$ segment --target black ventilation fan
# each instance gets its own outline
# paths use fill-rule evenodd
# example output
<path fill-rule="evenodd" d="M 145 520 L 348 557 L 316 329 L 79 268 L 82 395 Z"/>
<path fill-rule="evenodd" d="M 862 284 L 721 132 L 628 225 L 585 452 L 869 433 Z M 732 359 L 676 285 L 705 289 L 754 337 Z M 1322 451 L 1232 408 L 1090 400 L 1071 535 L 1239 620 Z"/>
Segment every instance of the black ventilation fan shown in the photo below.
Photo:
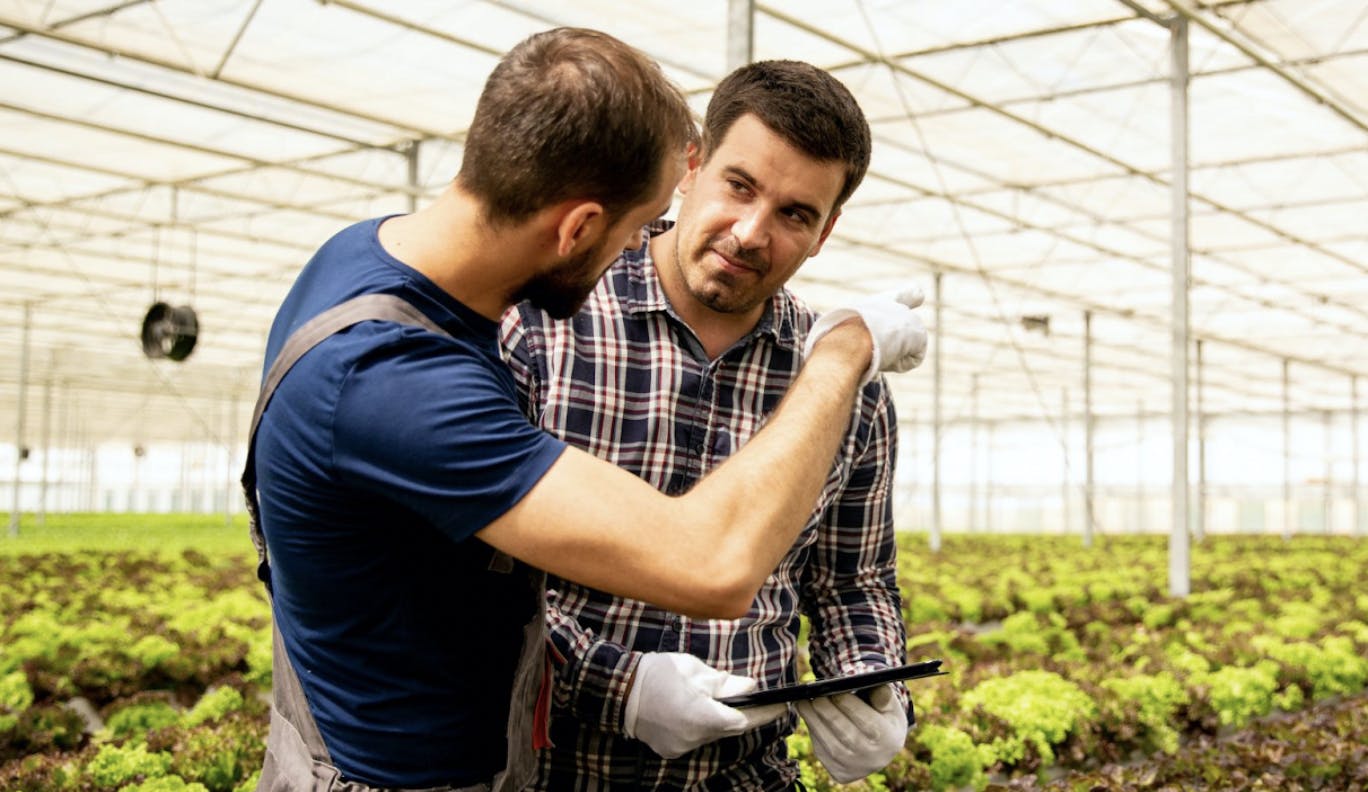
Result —
<path fill-rule="evenodd" d="M 185 360 L 192 352 L 196 343 L 198 331 L 198 321 L 195 311 L 189 305 L 176 307 L 163 302 L 155 302 L 149 309 L 142 323 L 141 334 L 142 345 L 145 356 L 152 359 L 164 358 L 178 362 Z"/>

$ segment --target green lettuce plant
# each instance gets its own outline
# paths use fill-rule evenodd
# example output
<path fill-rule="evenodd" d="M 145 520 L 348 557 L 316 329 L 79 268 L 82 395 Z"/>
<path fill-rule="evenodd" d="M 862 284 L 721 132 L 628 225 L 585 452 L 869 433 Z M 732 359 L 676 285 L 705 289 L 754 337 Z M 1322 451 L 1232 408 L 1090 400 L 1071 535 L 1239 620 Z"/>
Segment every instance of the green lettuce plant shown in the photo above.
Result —
<path fill-rule="evenodd" d="M 101 789 L 120 789 L 126 785 L 165 775 L 172 761 L 170 754 L 161 752 L 149 752 L 144 744 L 137 743 L 121 746 L 106 744 L 101 746 L 97 754 L 84 768 L 84 775 Z"/>
<path fill-rule="evenodd" d="M 128 656 L 138 662 L 145 668 L 154 668 L 160 665 L 165 661 L 175 656 L 181 651 L 178 644 L 160 635 L 153 634 L 141 637 L 132 646 L 127 649 Z"/>
<path fill-rule="evenodd" d="M 187 726 L 196 726 L 202 723 L 216 721 L 233 712 L 241 710 L 244 704 L 243 695 L 233 687 L 223 686 L 205 693 L 188 713 L 183 717 L 183 723 Z"/>
<path fill-rule="evenodd" d="M 1274 693 L 1278 688 L 1275 673 L 1263 664 L 1253 667 L 1224 667 L 1207 675 L 1203 682 L 1208 689 L 1210 702 L 1223 725 L 1242 727 L 1252 718 L 1268 714 L 1272 710 Z"/>
<path fill-rule="evenodd" d="M 1029 670 L 984 681 L 961 697 L 961 709 L 971 713 L 977 708 L 1007 723 L 1013 732 L 1007 737 L 994 737 L 991 744 L 996 759 L 1010 765 L 1023 760 L 1027 746 L 1033 748 L 1043 764 L 1049 766 L 1055 759 L 1054 747 L 1086 727 L 1097 716 L 1097 707 L 1093 700 L 1075 684 L 1052 672 Z"/>
<path fill-rule="evenodd" d="M 33 704 L 34 698 L 34 693 L 28 682 L 27 675 L 21 671 L 14 671 L 0 676 L 0 712 L 6 712 L 12 715 L 17 715 L 23 712 Z"/>
<path fill-rule="evenodd" d="M 948 788 L 959 789 L 966 787 L 982 791 L 987 786 L 987 777 L 983 770 L 994 762 L 994 755 L 990 747 L 976 745 L 969 734 L 956 728 L 933 724 L 919 727 L 914 734 L 915 741 L 930 754 L 929 768 L 932 789 L 939 792 Z"/>
<path fill-rule="evenodd" d="M 145 738 L 148 731 L 173 725 L 180 721 L 181 715 L 168 701 L 155 700 L 136 703 L 117 709 L 105 720 L 105 730 L 108 736 L 117 739 L 131 738 L 140 741 Z"/>
<path fill-rule="evenodd" d="M 179 776 L 174 775 L 156 777 L 139 784 L 132 784 L 122 787 L 119 792 L 209 792 L 208 788 L 198 782 L 187 782 Z"/>
<path fill-rule="evenodd" d="M 1115 694 L 1120 702 L 1134 702 L 1138 709 L 1139 720 L 1146 732 L 1151 746 L 1171 755 L 1178 749 L 1180 735 L 1175 725 L 1177 710 L 1189 702 L 1189 695 L 1184 686 L 1167 671 L 1152 675 L 1140 674 L 1127 677 L 1108 678 L 1102 681 L 1101 686 Z"/>
<path fill-rule="evenodd" d="M 1271 636 L 1258 636 L 1253 644 L 1267 656 L 1304 675 L 1311 687 L 1311 697 L 1317 700 L 1336 695 L 1349 695 L 1362 691 L 1368 678 L 1368 660 L 1359 654 L 1353 641 L 1345 636 L 1328 636 L 1317 645 L 1307 641 L 1285 642 Z"/>

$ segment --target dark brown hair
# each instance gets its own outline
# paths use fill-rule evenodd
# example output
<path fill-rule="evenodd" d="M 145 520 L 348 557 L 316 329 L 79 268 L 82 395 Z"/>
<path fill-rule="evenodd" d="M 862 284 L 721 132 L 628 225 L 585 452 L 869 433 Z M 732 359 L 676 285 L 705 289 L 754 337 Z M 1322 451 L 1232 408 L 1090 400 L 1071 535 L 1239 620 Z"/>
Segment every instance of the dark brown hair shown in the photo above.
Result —
<path fill-rule="evenodd" d="M 806 63 L 786 59 L 755 62 L 738 68 L 719 83 L 707 108 L 702 139 L 702 151 L 706 161 L 738 118 L 750 113 L 791 145 L 817 160 L 828 161 L 837 160 L 846 163 L 846 179 L 831 211 L 838 210 L 859 185 L 868 169 L 871 155 L 871 134 L 863 112 L 849 90 L 828 72 Z"/>
<path fill-rule="evenodd" d="M 666 78 L 657 64 L 635 49 L 606 34 L 588 29 L 559 28 L 534 34 L 517 45 L 498 63 L 485 85 L 466 139 L 458 183 L 485 203 L 488 220 L 494 224 L 516 222 L 568 197 L 596 200 L 614 217 L 645 200 L 658 185 L 666 155 L 681 154 L 697 137 L 688 106 L 679 89 Z"/>

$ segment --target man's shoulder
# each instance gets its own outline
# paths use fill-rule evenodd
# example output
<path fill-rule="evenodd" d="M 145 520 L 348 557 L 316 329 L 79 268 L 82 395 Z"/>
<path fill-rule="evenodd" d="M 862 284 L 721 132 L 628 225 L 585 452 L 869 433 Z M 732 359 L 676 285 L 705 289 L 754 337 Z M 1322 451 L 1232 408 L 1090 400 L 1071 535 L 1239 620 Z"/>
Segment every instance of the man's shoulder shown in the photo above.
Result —
<path fill-rule="evenodd" d="M 621 312 L 624 305 L 640 294 L 648 269 L 653 266 L 648 258 L 633 251 L 619 256 L 609 267 L 600 281 L 590 295 L 581 311 L 608 311 Z"/>
<path fill-rule="evenodd" d="M 346 283 L 374 270 L 383 269 L 383 249 L 378 240 L 378 228 L 390 216 L 379 216 L 353 223 L 337 231 L 319 246 L 309 262 L 305 265 L 305 272 L 325 268 L 335 282 Z"/>
<path fill-rule="evenodd" d="M 779 289 L 775 296 L 776 321 L 781 323 L 787 321 L 791 326 L 794 337 L 800 344 L 805 341 L 808 333 L 819 315 L 807 302 L 785 285 Z"/>
<path fill-rule="evenodd" d="M 299 359 L 290 375 L 282 379 L 278 392 L 334 404 L 346 396 L 351 399 L 378 399 L 392 405 L 397 390 L 413 393 L 431 392 L 460 397 L 457 401 L 482 401 L 497 397 L 506 389 L 502 380 L 508 376 L 506 366 L 464 338 L 438 334 L 417 326 L 381 321 L 350 326 L 321 340 L 310 352 Z M 412 410 L 391 410 L 399 421 Z"/>

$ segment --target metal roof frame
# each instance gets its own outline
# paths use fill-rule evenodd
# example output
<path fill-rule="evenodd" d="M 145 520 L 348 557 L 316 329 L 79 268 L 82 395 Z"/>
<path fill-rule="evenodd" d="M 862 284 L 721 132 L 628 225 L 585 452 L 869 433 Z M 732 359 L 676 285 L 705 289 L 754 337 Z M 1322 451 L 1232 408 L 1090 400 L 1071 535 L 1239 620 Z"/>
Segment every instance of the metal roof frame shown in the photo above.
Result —
<path fill-rule="evenodd" d="M 1277 409 L 1283 360 L 1296 372 L 1290 410 L 1355 410 L 1359 377 L 1368 374 L 1368 231 L 1348 218 L 1368 200 L 1368 82 L 1346 66 L 1368 60 L 1365 0 L 1328 0 L 1309 10 L 1289 0 L 1025 2 L 990 26 L 973 26 L 977 3 L 849 1 L 754 4 L 751 33 L 756 57 L 802 57 L 830 69 L 856 90 L 876 129 L 876 167 L 851 201 L 826 250 L 800 271 L 793 288 L 818 307 L 908 277 L 927 287 L 942 273 L 943 398 L 954 406 L 974 394 L 976 421 L 1047 420 L 1064 390 L 1082 393 L 1085 313 L 1091 323 L 1092 411 L 1130 417 L 1140 403 L 1166 404 L 1170 361 L 1166 197 L 1173 173 L 1164 154 L 1134 160 L 1095 141 L 1133 133 L 1085 104 L 1109 99 L 1145 115 L 1168 80 L 1163 50 L 1143 28 L 1187 19 L 1209 62 L 1193 65 L 1193 86 L 1222 79 L 1289 108 L 1288 126 L 1320 134 L 1191 162 L 1193 221 L 1232 230 L 1192 234 L 1192 340 L 1205 343 L 1204 388 L 1210 409 L 1261 414 Z M 0 350 L 0 425 L 15 426 L 20 381 L 29 401 L 45 386 L 55 391 L 55 407 L 86 441 L 235 442 L 223 416 L 252 406 L 266 326 L 294 274 L 325 236 L 348 222 L 430 200 L 455 170 L 463 134 L 438 111 L 474 107 L 467 84 L 451 93 L 409 68 L 415 98 L 402 117 L 290 73 L 324 67 L 305 46 L 311 23 L 346 26 L 350 40 L 386 42 L 345 56 L 386 70 L 393 54 L 411 47 L 492 64 L 506 42 L 550 24 L 582 24 L 614 32 L 657 58 L 701 106 L 730 58 L 726 0 L 703 0 L 684 22 L 673 5 L 646 1 L 626 19 L 615 4 L 509 0 L 473 3 L 228 0 L 208 7 L 181 0 L 9 0 L 0 9 L 0 117 L 0 310 L 7 330 Z M 966 69 L 1036 69 L 1036 46 L 1057 46 L 1078 58 L 1120 36 L 1132 41 L 1131 63 L 1153 62 L 1151 69 L 1118 69 L 1079 82 L 1020 79 L 1043 88 L 994 100 L 938 73 L 953 58 L 989 52 Z M 182 365 L 141 358 L 137 324 L 154 292 L 202 308 L 202 346 Z M 1233 204 L 1221 177 L 1245 178 L 1251 167 L 1293 174 L 1287 184 Z M 929 414 L 931 379 L 924 371 L 894 380 L 904 415 Z M 183 125 L 112 112 L 122 102 L 195 117 Z M 1018 179 L 1007 139 L 1035 158 L 1030 176 Z M 1023 314 L 1050 315 L 1049 337 L 1022 330 Z M 870 28 L 915 45 L 883 53 Z M 1324 228 L 1287 218 L 1311 211 L 1332 218 Z M 1289 30 L 1300 44 L 1283 55 L 1272 41 Z M 1193 95 L 1193 130 L 1204 130 L 1203 97 Z M 946 148 L 953 129 L 987 131 Z M 1258 128 L 1260 107 L 1250 107 L 1249 136 L 1279 130 Z M 1319 168 L 1331 174 L 1310 185 L 1294 177 Z M 1039 167 L 1054 156 L 1069 167 L 1057 173 Z M 1287 256 L 1286 273 L 1268 264 Z"/>

